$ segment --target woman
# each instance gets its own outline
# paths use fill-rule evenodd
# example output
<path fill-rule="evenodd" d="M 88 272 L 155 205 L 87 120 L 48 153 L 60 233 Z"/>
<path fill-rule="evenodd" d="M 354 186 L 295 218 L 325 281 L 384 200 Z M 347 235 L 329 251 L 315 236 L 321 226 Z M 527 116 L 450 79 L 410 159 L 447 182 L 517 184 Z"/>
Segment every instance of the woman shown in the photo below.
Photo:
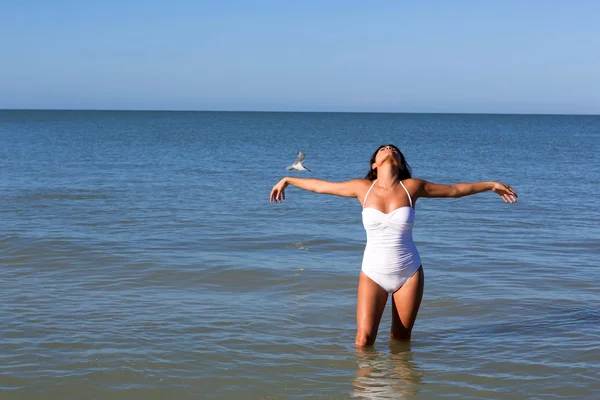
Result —
<path fill-rule="evenodd" d="M 412 231 L 415 215 L 415 204 L 420 197 L 461 197 L 492 190 L 508 203 L 516 202 L 517 194 L 510 186 L 496 182 L 463 183 L 450 185 L 436 184 L 411 177 L 411 170 L 400 150 L 395 145 L 385 145 L 379 147 L 371 157 L 370 170 L 364 179 L 357 179 L 344 182 L 330 182 L 316 179 L 288 177 L 283 178 L 273 188 L 270 195 L 270 202 L 279 203 L 285 199 L 284 189 L 289 185 L 317 193 L 356 198 L 363 204 L 362 219 L 367 235 L 367 239 L 358 286 L 356 346 L 362 347 L 372 345 L 375 341 L 379 325 L 389 294 L 392 294 L 392 323 L 390 337 L 397 340 L 409 340 L 423 294 L 424 276 L 420 258 L 412 238 Z"/>

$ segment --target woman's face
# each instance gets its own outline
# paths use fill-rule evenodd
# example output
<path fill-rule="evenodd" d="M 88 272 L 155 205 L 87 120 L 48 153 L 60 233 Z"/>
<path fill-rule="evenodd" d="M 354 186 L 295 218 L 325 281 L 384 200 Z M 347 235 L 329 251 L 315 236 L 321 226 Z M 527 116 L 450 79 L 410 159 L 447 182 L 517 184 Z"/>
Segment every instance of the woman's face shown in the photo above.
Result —
<path fill-rule="evenodd" d="M 391 159 L 397 162 L 393 164 L 400 163 L 400 152 L 395 146 L 391 145 L 387 145 L 380 148 L 377 152 L 375 162 L 376 165 L 380 165 L 387 159 Z"/>

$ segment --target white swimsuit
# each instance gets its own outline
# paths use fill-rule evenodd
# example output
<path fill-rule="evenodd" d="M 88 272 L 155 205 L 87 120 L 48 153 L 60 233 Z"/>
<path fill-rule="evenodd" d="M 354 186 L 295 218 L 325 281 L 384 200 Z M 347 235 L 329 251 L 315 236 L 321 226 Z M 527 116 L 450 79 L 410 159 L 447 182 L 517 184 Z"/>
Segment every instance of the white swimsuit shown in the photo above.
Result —
<path fill-rule="evenodd" d="M 367 235 L 367 240 L 362 265 L 362 271 L 385 290 L 389 293 L 394 293 L 421 267 L 421 259 L 412 237 L 412 232 L 415 216 L 415 210 L 412 206 L 412 200 L 406 187 L 400 182 L 408 196 L 410 205 L 398 208 L 387 214 L 371 207 L 364 207 L 362 213 L 363 224 Z M 365 196 L 362 206 L 366 204 L 368 195 L 376 182 L 375 180 Z"/>

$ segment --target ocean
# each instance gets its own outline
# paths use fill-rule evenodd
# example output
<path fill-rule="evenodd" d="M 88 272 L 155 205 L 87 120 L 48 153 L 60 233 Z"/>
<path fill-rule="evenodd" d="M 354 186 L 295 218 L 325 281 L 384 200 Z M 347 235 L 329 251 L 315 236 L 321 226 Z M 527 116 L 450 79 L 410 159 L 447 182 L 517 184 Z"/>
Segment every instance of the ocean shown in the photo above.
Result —
<path fill-rule="evenodd" d="M 600 394 L 600 157 L 600 116 L 329 113 L 59 111 L 0 111 L 0 399 L 183 399 L 380 399 L 457 397 L 467 399 L 596 399 Z M 316 194 L 289 187 L 283 204 L 268 203 L 271 188 L 285 174 L 339 181 L 365 177 L 371 155 L 378 145 L 390 143 L 401 148 L 416 176 L 439 184 L 495 180 L 510 184 L 519 193 L 519 202 L 507 205 L 493 192 L 457 199 L 420 199 L 417 204 L 414 236 L 425 270 L 425 293 L 410 343 L 390 342 L 391 301 L 387 306 L 374 348 L 354 349 L 356 289 L 366 238 L 358 200 Z M 300 149 L 311 172 L 286 171 Z"/>

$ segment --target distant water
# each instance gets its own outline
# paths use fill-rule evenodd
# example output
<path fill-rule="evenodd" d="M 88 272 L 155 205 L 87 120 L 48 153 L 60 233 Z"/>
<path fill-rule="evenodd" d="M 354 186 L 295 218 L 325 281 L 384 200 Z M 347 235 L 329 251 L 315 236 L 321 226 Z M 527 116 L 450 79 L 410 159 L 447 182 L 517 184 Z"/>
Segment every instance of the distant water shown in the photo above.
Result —
<path fill-rule="evenodd" d="M 301 399 L 492 398 L 597 399 L 600 392 L 600 116 L 577 116 L 286 113 L 0 111 L 0 398 L 5 399 L 69 398 L 104 399 Z M 421 199 L 418 203 L 414 236 L 422 257 L 426 278 L 424 299 L 410 344 L 392 343 L 388 339 L 391 311 L 389 302 L 374 349 L 359 352 L 354 349 L 356 288 L 365 238 L 357 200 L 318 195 L 290 188 L 282 205 L 269 204 L 267 195 L 301 148 L 307 155 L 305 165 L 314 172 L 293 174 L 340 181 L 365 176 L 372 151 L 385 142 L 400 146 L 417 176 L 438 183 L 487 180 L 505 181 L 518 190 L 520 202 L 508 206 L 493 192 L 460 199 Z"/>

